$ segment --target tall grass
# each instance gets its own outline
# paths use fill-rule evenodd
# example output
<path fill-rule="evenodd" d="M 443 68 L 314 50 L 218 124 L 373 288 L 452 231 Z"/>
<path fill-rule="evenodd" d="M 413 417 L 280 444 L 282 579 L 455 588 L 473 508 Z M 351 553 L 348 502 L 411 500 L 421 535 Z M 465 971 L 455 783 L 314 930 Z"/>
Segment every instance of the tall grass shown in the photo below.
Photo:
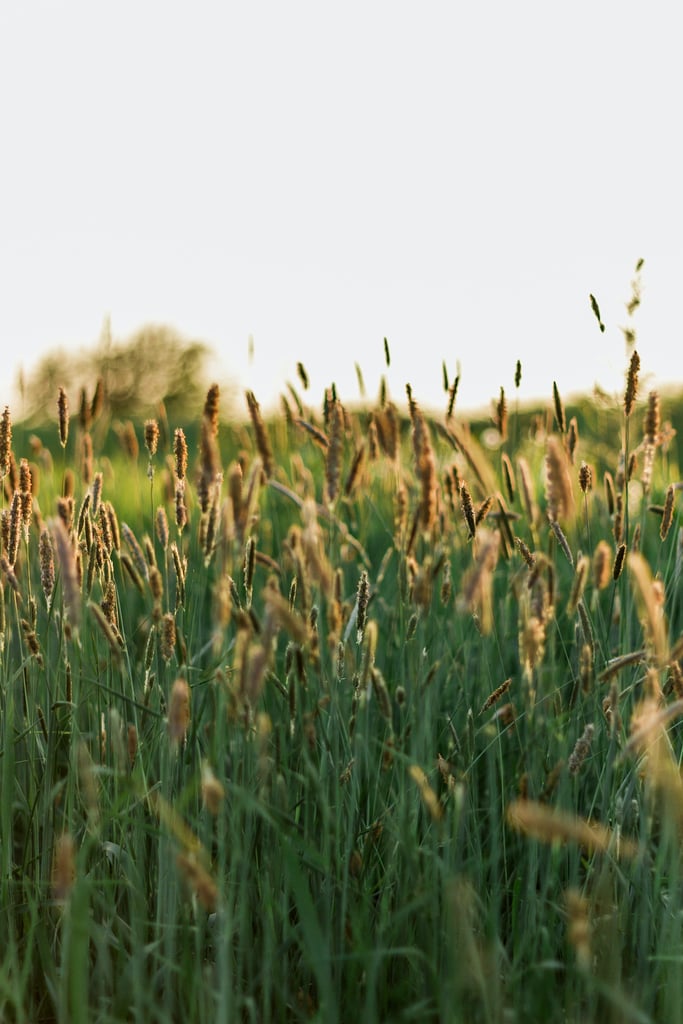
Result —
<path fill-rule="evenodd" d="M 683 550 L 676 441 L 663 400 L 640 397 L 631 371 L 622 402 L 566 410 L 556 383 L 548 409 L 526 417 L 499 395 L 493 433 L 461 420 L 450 384 L 446 416 L 429 415 L 408 387 L 408 405 L 394 404 L 384 381 L 377 405 L 349 409 L 332 386 L 318 408 L 306 405 L 291 385 L 278 417 L 264 418 L 254 393 L 246 394 L 247 423 L 221 422 L 219 388 L 212 386 L 194 424 L 169 425 L 161 414 L 140 424 L 108 424 L 106 398 L 81 399 L 78 421 L 69 425 L 68 396 L 56 394 L 54 438 L 13 438 L 9 409 L 0 425 L 0 470 L 3 476 L 0 704 L 0 1018 L 4 1021 L 524 1021 L 681 1021 L 683 947 L 681 713 L 683 694 Z"/>

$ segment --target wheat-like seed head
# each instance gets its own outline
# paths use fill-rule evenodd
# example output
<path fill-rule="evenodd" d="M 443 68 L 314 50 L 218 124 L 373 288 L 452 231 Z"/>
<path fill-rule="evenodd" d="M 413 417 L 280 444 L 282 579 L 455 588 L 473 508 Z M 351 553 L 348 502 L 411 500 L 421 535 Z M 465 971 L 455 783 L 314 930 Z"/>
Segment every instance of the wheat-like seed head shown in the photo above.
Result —
<path fill-rule="evenodd" d="M 638 376 L 640 368 L 640 358 L 638 353 L 635 349 L 632 354 L 629 367 L 625 392 L 624 397 L 624 412 L 627 419 L 630 415 L 637 395 L 638 383 Z"/>
<path fill-rule="evenodd" d="M 546 475 L 546 498 L 549 518 L 555 522 L 564 519 L 570 519 L 574 512 L 574 498 L 566 451 L 564 447 L 557 438 L 552 435 L 547 438 L 545 459 Z"/>

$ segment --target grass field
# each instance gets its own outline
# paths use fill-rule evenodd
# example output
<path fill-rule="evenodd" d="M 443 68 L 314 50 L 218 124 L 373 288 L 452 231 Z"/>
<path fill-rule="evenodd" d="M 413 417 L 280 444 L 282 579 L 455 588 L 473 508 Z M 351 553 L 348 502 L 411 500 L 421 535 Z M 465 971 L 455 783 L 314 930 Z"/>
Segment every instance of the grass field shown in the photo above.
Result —
<path fill-rule="evenodd" d="M 683 709 L 683 541 L 679 465 L 681 398 L 639 393 L 637 356 L 632 355 L 622 395 L 566 408 L 556 385 L 544 409 L 521 410 L 501 392 L 491 423 L 469 424 L 459 416 L 455 382 L 445 381 L 444 412 L 429 415 L 412 392 L 348 409 L 333 387 L 310 403 L 304 386 L 286 389 L 281 414 L 264 422 L 255 395 L 246 394 L 244 422 L 221 419 L 220 394 L 213 386 L 193 423 L 168 424 L 162 408 L 138 424 L 109 422 L 106 398 L 96 386 L 70 415 L 67 395 L 55 395 L 55 423 L 30 434 L 5 413 L 0 426 L 0 472 L 4 483 L 0 604 L 0 1020 L 10 1022 L 475 1022 L 680 1022 L 683 1018 L 683 793 L 680 716 Z"/>

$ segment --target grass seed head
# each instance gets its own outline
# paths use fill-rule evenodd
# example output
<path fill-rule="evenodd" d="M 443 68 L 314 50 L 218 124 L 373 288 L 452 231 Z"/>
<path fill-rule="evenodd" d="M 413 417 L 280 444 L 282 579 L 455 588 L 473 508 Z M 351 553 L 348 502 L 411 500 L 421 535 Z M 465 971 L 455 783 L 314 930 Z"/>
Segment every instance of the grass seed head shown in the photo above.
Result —
<path fill-rule="evenodd" d="M 546 498 L 549 518 L 555 522 L 572 517 L 574 510 L 574 497 L 566 450 L 556 437 L 552 435 L 547 438 L 546 445 L 545 465 L 546 473 Z"/>
<path fill-rule="evenodd" d="M 583 733 L 578 739 L 570 756 L 568 762 L 568 770 L 571 775 L 577 775 L 589 754 L 595 730 L 594 724 L 590 723 L 586 725 Z"/>
<path fill-rule="evenodd" d="M 638 376 L 640 368 L 640 358 L 638 352 L 634 349 L 630 361 L 624 398 L 624 412 L 626 417 L 630 416 L 636 399 L 638 386 Z"/>
<path fill-rule="evenodd" d="M 12 426 L 11 416 L 9 406 L 5 406 L 0 422 L 0 479 L 5 477 L 9 473 L 11 464 Z"/>
<path fill-rule="evenodd" d="M 168 707 L 168 732 L 171 743 L 176 746 L 185 742 L 190 722 L 190 689 L 186 680 L 178 677 L 173 684 Z"/>
<path fill-rule="evenodd" d="M 668 485 L 660 526 L 660 537 L 662 541 L 665 541 L 671 527 L 673 520 L 675 493 L 674 484 Z"/>

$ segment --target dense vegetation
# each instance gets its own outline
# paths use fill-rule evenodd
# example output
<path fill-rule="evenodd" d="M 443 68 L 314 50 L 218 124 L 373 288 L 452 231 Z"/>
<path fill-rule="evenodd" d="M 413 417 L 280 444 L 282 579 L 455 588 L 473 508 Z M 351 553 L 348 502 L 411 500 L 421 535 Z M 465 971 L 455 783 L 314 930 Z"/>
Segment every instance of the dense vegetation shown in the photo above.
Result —
<path fill-rule="evenodd" d="M 290 387 L 278 416 L 264 420 L 254 394 L 246 394 L 246 423 L 221 422 L 219 388 L 210 388 L 194 422 L 169 423 L 162 406 L 138 422 L 111 420 L 106 388 L 97 385 L 70 416 L 66 392 L 53 395 L 59 418 L 48 431 L 22 432 L 7 409 L 0 425 L 0 472 L 4 483 L 0 600 L 0 1018 L 4 1021 L 556 1021 L 679 1021 L 683 1019 L 683 790 L 679 718 L 683 707 L 683 535 L 678 488 L 681 399 L 638 394 L 639 356 L 632 350 L 623 396 L 566 409 L 556 385 L 545 409 L 519 411 L 500 393 L 492 424 L 468 424 L 458 415 L 457 382 L 446 381 L 446 415 L 428 415 L 410 390 L 394 402 L 384 383 L 375 407 L 347 408 L 333 386 L 312 406 Z"/>

